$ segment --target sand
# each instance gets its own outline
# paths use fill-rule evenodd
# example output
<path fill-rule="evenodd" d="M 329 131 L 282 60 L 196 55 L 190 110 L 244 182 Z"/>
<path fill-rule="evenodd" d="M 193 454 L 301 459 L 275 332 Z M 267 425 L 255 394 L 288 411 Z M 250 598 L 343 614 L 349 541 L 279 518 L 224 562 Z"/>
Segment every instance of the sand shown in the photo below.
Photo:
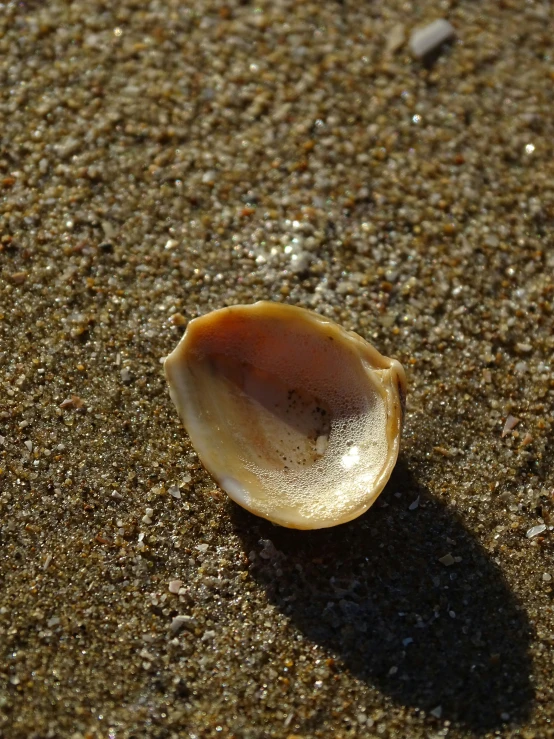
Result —
<path fill-rule="evenodd" d="M 554 68 L 551 3 L 515 0 L 471 2 L 231 2 L 51 0 L 0 4 L 0 735 L 6 739 L 167 737 L 239 739 L 553 737 L 553 468 Z M 188 320 L 213 308 L 270 298 L 313 309 L 354 330 L 405 365 L 410 386 L 402 454 L 393 477 L 373 508 L 351 524 L 318 532 L 284 531 L 229 503 L 201 466 L 169 400 L 161 360 L 177 343 Z M 456 37 L 427 60 L 411 57 L 410 33 L 439 18 L 452 23 Z"/>

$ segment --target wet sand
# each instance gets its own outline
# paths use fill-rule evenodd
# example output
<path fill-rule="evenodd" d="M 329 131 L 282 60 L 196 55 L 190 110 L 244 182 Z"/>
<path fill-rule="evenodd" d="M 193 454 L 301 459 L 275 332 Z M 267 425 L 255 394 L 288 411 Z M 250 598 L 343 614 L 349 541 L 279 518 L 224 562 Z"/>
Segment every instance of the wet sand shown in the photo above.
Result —
<path fill-rule="evenodd" d="M 554 69 L 551 4 L 538 2 L 208 2 L 52 2 L 3 3 L 0 17 L 0 737 L 17 738 L 233 737 L 237 739 L 543 737 L 553 736 L 553 511 Z M 203 470 L 169 399 L 160 360 L 174 348 L 188 320 L 217 307 L 268 299 L 308 307 L 354 330 L 405 365 L 410 389 L 401 459 L 386 489 L 365 516 L 335 529 L 299 533 L 274 527 L 231 504 Z M 457 35 L 430 60 L 413 59 L 408 42 L 411 31 L 440 17 L 449 20 Z"/>

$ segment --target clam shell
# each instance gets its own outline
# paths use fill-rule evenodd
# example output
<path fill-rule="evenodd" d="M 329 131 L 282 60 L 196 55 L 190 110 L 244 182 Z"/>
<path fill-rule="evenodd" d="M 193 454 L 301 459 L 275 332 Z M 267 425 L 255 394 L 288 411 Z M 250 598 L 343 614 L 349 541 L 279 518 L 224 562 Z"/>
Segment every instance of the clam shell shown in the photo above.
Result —
<path fill-rule="evenodd" d="M 176 349 L 164 361 L 171 397 L 201 460 L 211 475 L 233 500 L 251 512 L 288 528 L 309 529 L 329 527 L 354 519 L 370 507 L 384 487 L 394 467 L 399 450 L 405 392 L 405 376 L 401 364 L 383 356 L 361 337 L 328 319 L 301 308 L 269 302 L 223 308 L 191 321 Z"/>

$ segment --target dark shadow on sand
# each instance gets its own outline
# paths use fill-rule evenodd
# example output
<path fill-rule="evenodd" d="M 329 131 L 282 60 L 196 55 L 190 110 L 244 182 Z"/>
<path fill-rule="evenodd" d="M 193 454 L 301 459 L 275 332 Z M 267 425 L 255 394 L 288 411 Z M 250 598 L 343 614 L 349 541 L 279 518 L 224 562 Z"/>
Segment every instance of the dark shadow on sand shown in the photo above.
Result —
<path fill-rule="evenodd" d="M 358 520 L 336 528 L 310 532 L 296 531 L 277 527 L 233 506 L 234 528 L 244 543 L 245 553 L 258 552 L 251 566 L 251 575 L 266 588 L 270 600 L 285 613 L 306 637 L 329 650 L 352 674 L 384 692 L 400 704 L 428 711 L 440 708 L 441 717 L 479 734 L 527 720 L 534 697 L 530 682 L 531 662 L 529 654 L 530 626 L 524 612 L 509 589 L 502 574 L 487 553 L 446 508 L 419 486 L 400 461 L 387 487 L 374 507 Z M 448 566 L 439 560 L 449 553 L 460 560 Z M 419 497 L 419 508 L 410 511 L 407 506 Z M 259 540 L 272 540 L 264 546 Z"/>

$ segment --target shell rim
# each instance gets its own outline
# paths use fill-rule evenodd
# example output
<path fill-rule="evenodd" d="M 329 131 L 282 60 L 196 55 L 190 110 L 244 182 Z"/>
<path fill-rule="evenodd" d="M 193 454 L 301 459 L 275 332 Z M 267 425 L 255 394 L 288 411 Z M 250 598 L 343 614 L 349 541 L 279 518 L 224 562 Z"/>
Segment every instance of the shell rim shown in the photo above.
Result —
<path fill-rule="evenodd" d="M 169 387 L 170 395 L 192 444 L 202 464 L 220 488 L 238 505 L 255 515 L 287 528 L 302 530 L 329 528 L 351 521 L 363 514 L 371 507 L 387 483 L 398 458 L 404 413 L 404 404 L 406 393 L 406 381 L 404 369 L 397 360 L 386 357 L 356 332 L 345 329 L 334 321 L 303 307 L 269 301 L 258 301 L 252 304 L 241 304 L 224 307 L 194 318 L 187 325 L 184 333 L 176 347 L 164 360 L 164 371 Z M 235 313 L 247 314 L 248 318 L 255 318 L 261 311 L 266 318 L 269 313 L 283 319 L 283 314 L 294 315 L 305 322 L 325 326 L 327 330 L 344 340 L 354 343 L 369 360 L 371 371 L 366 370 L 368 381 L 385 396 L 387 415 L 386 431 L 389 451 L 386 462 L 363 503 L 343 516 L 332 520 L 328 518 L 316 520 L 299 519 L 294 521 L 278 516 L 270 516 L 238 499 L 221 484 L 220 478 L 207 460 L 208 456 L 192 438 L 186 403 L 182 403 L 175 389 L 175 374 L 181 364 L 188 364 L 186 357 L 187 345 L 193 342 L 195 333 L 202 328 L 202 324 L 216 322 L 222 314 Z M 370 374 L 378 373 L 380 382 Z"/>

